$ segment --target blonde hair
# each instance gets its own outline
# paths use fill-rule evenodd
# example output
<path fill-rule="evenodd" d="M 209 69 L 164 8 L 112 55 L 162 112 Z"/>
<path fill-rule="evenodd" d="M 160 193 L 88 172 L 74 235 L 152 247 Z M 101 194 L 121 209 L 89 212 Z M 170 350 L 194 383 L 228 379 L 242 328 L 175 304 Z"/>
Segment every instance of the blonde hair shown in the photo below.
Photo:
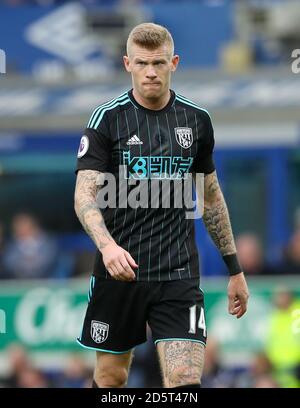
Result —
<path fill-rule="evenodd" d="M 127 53 L 128 57 L 131 45 L 134 44 L 147 49 L 152 50 L 156 49 L 165 44 L 169 45 L 171 54 L 172 57 L 174 53 L 174 44 L 172 36 L 168 30 L 163 26 L 152 23 L 142 23 L 133 28 L 128 37 L 127 44 Z"/>

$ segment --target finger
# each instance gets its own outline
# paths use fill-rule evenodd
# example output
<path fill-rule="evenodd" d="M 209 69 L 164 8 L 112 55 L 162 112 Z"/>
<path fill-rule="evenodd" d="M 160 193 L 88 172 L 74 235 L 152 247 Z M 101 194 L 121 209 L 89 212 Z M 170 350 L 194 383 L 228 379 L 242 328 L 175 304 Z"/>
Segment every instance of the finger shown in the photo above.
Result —
<path fill-rule="evenodd" d="M 120 265 L 120 269 L 121 269 L 118 276 L 122 278 L 122 280 L 129 281 L 131 281 L 135 279 L 135 275 L 127 272 L 126 269 L 125 270 L 121 264 L 118 265 Z"/>
<path fill-rule="evenodd" d="M 125 271 L 127 275 L 133 279 L 135 279 L 135 274 L 134 272 L 127 261 L 125 255 L 121 257 L 120 262 L 124 271 Z"/>
<path fill-rule="evenodd" d="M 240 308 L 236 309 L 235 309 L 231 312 L 233 313 L 229 313 L 233 316 L 238 316 L 241 310 Z"/>
<path fill-rule="evenodd" d="M 237 313 L 241 310 L 241 306 L 238 306 L 233 309 L 231 314 L 234 315 L 239 314 Z"/>
<path fill-rule="evenodd" d="M 235 302 L 234 310 L 235 309 L 233 314 L 236 315 L 237 318 L 240 318 L 246 312 L 247 308 L 247 298 L 243 296 L 242 297 L 241 296 L 237 302 Z"/>
<path fill-rule="evenodd" d="M 236 305 L 232 307 L 229 312 L 232 316 L 233 315 L 239 314 L 238 313 L 242 308 L 242 306 L 240 305 Z"/>
<path fill-rule="evenodd" d="M 241 307 L 241 308 L 237 314 L 236 316 L 238 319 L 243 316 L 246 312 L 247 311 L 247 307 Z"/>
<path fill-rule="evenodd" d="M 115 279 L 117 279 L 117 270 L 112 266 L 114 265 L 110 265 L 106 267 L 108 268 L 107 269 L 111 276 Z"/>
<path fill-rule="evenodd" d="M 138 265 L 132 257 L 129 252 L 125 251 L 124 250 L 124 254 L 130 266 L 137 268 L 138 266 Z"/>
<path fill-rule="evenodd" d="M 235 298 L 234 296 L 230 296 L 229 294 L 228 299 L 228 311 L 231 315 L 232 314 L 235 306 L 234 304 Z"/>
<path fill-rule="evenodd" d="M 115 279 L 115 273 L 110 266 L 107 266 L 106 268 L 107 270 L 111 276 L 111 277 Z"/>
<path fill-rule="evenodd" d="M 117 260 L 115 260 L 113 266 L 116 271 L 117 269 L 117 273 L 119 276 L 123 276 L 124 274 L 124 269 L 121 263 Z"/>
<path fill-rule="evenodd" d="M 135 277 L 134 273 L 128 273 L 121 263 L 119 259 L 119 261 L 116 260 L 113 265 L 114 267 L 117 271 L 117 275 L 120 280 L 127 281 L 132 281 Z"/>
<path fill-rule="evenodd" d="M 124 280 L 124 278 L 120 275 L 118 270 L 114 264 L 111 264 L 108 268 L 108 270 L 113 278 L 117 280 Z"/>

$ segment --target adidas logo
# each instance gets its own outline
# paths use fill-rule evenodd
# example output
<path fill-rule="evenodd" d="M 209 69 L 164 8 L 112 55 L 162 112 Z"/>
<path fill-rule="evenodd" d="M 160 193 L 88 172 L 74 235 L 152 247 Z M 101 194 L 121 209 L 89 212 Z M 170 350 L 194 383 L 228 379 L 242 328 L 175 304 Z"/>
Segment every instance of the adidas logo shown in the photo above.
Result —
<path fill-rule="evenodd" d="M 135 135 L 134 135 L 127 141 L 127 145 L 139 145 L 144 143 Z"/>

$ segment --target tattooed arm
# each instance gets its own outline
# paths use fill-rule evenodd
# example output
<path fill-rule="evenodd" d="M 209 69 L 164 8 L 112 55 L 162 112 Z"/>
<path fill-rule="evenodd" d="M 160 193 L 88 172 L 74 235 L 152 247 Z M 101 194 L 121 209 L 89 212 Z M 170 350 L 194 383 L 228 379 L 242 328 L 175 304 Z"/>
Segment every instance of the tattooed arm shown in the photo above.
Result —
<path fill-rule="evenodd" d="M 223 195 L 218 182 L 216 171 L 213 172 L 204 176 L 204 208 L 203 219 L 205 226 L 228 266 L 235 258 L 236 252 L 236 248 L 234 240 L 228 211 Z M 246 281 L 243 273 L 238 268 L 236 260 L 235 264 L 230 266 L 236 268 L 235 274 L 230 277 L 228 288 L 229 308 L 229 312 L 239 318 L 247 311 L 247 302 L 249 295 Z"/>
<path fill-rule="evenodd" d="M 104 263 L 106 268 L 114 279 L 125 280 L 133 280 L 135 275 L 131 267 L 137 267 L 136 263 L 129 253 L 116 244 L 106 227 L 102 214 L 96 202 L 96 197 L 99 189 L 103 183 L 104 174 L 93 170 L 79 170 L 77 177 L 75 192 L 75 211 L 84 229 L 94 242 L 96 246 L 102 254 Z"/>
<path fill-rule="evenodd" d="M 113 243 L 114 241 L 106 227 L 102 215 L 96 202 L 96 197 L 101 181 L 102 173 L 92 170 L 82 170 L 78 172 L 75 191 L 75 211 L 83 227 L 87 233 L 92 239 L 100 251 L 108 245 Z"/>
<path fill-rule="evenodd" d="M 236 253 L 236 249 L 227 208 L 224 198 L 217 179 L 216 170 L 210 174 L 205 175 L 204 182 L 204 208 L 203 221 L 210 235 L 222 256 L 230 255 Z"/>

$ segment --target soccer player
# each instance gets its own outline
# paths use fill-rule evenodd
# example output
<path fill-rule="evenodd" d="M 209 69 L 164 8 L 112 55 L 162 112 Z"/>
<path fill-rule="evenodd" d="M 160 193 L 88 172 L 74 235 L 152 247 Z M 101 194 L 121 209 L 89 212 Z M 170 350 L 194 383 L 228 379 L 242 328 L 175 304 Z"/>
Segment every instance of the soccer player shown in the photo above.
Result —
<path fill-rule="evenodd" d="M 194 233 L 194 220 L 186 217 L 185 206 L 163 206 L 159 200 L 159 206 L 124 206 L 124 192 L 119 183 L 126 181 L 128 188 L 125 199 L 135 191 L 130 181 L 157 181 L 158 194 L 162 195 L 166 181 L 170 184 L 170 199 L 175 197 L 173 182 L 185 178 L 187 174 L 204 173 L 204 209 L 203 220 L 207 229 L 221 253 L 229 271 L 228 295 L 229 299 L 229 313 L 239 318 L 246 312 L 248 296 L 247 284 L 237 259 L 236 250 L 227 209 L 218 181 L 213 159 L 214 136 L 210 117 L 206 110 L 170 89 L 171 74 L 176 70 L 180 57 L 174 54 L 173 40 L 167 28 L 151 23 L 137 25 L 130 33 L 127 42 L 127 54 L 124 58 L 124 64 L 132 79 L 132 89 L 116 98 L 97 107 L 92 114 L 79 146 L 75 195 L 75 211 L 84 228 L 98 248 L 90 285 L 89 302 L 81 334 L 77 341 L 84 347 L 95 350 L 97 357 L 93 384 L 94 388 L 122 387 L 126 385 L 135 346 L 146 341 L 146 324 L 151 328 L 153 340 L 158 352 L 164 387 L 200 387 L 206 339 L 206 330 L 203 294 L 199 286 L 199 265 Z M 104 174 L 114 174 L 117 204 L 99 208 L 98 196 L 107 186 Z M 111 196 L 113 182 L 106 192 Z"/>

